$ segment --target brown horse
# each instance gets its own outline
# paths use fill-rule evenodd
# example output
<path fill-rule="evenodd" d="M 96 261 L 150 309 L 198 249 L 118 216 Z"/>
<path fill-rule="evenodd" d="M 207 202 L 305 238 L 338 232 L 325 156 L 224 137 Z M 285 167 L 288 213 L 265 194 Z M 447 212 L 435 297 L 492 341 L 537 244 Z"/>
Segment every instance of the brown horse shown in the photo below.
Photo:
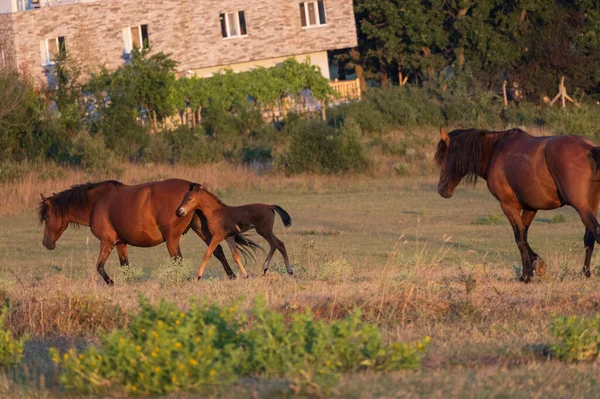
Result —
<path fill-rule="evenodd" d="M 180 200 L 190 189 L 192 182 L 178 179 L 170 179 L 164 181 L 128 186 L 116 181 L 109 181 L 76 185 L 66 190 L 48 197 L 42 196 L 39 209 L 40 223 L 45 223 L 43 245 L 50 250 L 54 250 L 56 242 L 70 224 L 89 226 L 92 232 L 101 242 L 100 253 L 97 263 L 97 270 L 102 276 L 107 284 L 112 285 L 113 281 L 105 272 L 104 265 L 112 250 L 116 246 L 121 266 L 128 265 L 127 245 L 139 247 L 153 247 L 165 241 L 171 257 L 181 257 L 180 239 L 190 228 L 207 244 L 211 242 L 211 236 L 202 228 L 199 215 L 192 213 L 183 218 L 177 218 L 176 211 Z M 235 278 L 220 245 L 215 251 L 215 255 L 221 262 L 229 278 Z M 240 246 L 243 252 L 246 248 L 255 249 L 257 245 L 238 234 L 234 238 L 235 243 Z"/>
<path fill-rule="evenodd" d="M 549 210 L 569 205 L 577 211 L 585 227 L 584 243 L 585 247 L 584 276 L 590 277 L 590 263 L 595 241 L 600 241 L 600 225 L 596 218 L 600 196 L 600 180 L 597 175 L 600 162 L 600 149 L 587 139 L 579 136 L 534 137 L 519 129 L 496 132 L 472 129 L 454 131 L 447 133 L 442 128 L 435 159 L 441 170 L 437 191 L 443 198 L 450 198 L 462 179 L 475 183 L 478 177 L 485 179 L 489 190 L 499 202 L 504 213 L 511 224 L 521 256 L 523 268 L 520 280 L 528 283 L 533 276 L 534 269 L 539 276 L 546 272 L 546 263 L 530 247 L 527 241 L 527 232 L 538 210 Z"/>
<path fill-rule="evenodd" d="M 254 228 L 256 232 L 268 241 L 270 245 L 270 250 L 263 265 L 263 276 L 267 271 L 276 248 L 282 255 L 289 275 L 293 277 L 293 271 L 289 261 L 284 243 L 276 237 L 273 231 L 274 219 L 274 212 L 278 213 L 286 227 L 291 226 L 291 218 L 287 212 L 277 205 L 253 204 L 232 207 L 226 205 L 217 197 L 206 189 L 203 185 L 195 184 L 190 187 L 190 191 L 186 193 L 177 211 L 177 216 L 184 218 L 195 210 L 200 210 L 206 218 L 206 222 L 212 238 L 198 272 L 198 280 L 202 277 L 205 267 L 213 252 L 222 240 L 226 240 L 243 276 L 247 277 L 246 271 L 241 263 L 233 237 L 239 234 Z"/>

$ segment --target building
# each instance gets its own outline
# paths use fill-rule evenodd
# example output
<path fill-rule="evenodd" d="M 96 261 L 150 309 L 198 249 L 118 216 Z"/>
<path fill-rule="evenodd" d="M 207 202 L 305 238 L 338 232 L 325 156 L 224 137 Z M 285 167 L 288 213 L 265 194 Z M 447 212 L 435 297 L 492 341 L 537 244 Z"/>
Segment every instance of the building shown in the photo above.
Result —
<path fill-rule="evenodd" d="M 225 67 L 238 71 L 248 70 L 256 66 L 272 66 L 289 57 L 295 57 L 300 61 L 307 59 L 320 67 L 324 76 L 330 79 L 327 51 L 357 46 L 357 39 L 352 0 L 300 1 L 296 0 L 35 0 L 0 0 L 0 66 L 13 66 L 43 82 L 56 54 L 62 48 L 81 64 L 84 71 L 92 72 L 103 66 L 112 69 L 123 63 L 133 46 L 149 42 L 153 51 L 169 53 L 177 62 L 180 75 L 208 76 Z"/>

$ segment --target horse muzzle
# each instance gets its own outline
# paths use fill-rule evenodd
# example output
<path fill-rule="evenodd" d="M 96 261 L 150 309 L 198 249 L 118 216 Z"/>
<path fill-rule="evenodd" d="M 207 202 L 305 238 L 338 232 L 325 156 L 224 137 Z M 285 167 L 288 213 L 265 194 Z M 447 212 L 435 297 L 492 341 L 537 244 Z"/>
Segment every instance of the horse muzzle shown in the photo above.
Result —
<path fill-rule="evenodd" d="M 43 240 L 42 242 L 44 246 L 45 247 L 49 250 L 54 250 L 56 246 L 55 242 L 54 242 Z"/>
<path fill-rule="evenodd" d="M 452 197 L 453 195 L 454 189 L 452 189 L 445 187 L 439 187 L 438 185 L 438 192 L 440 196 L 447 199 Z"/>
<path fill-rule="evenodd" d="M 186 214 L 186 213 L 182 208 L 178 208 L 176 212 L 176 216 L 180 218 L 184 217 Z"/>

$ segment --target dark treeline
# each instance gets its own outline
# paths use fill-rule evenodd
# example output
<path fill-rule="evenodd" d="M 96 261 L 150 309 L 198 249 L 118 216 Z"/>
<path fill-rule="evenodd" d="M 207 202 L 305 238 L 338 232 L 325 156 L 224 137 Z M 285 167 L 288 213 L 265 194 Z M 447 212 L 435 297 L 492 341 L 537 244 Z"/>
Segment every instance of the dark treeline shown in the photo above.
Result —
<path fill-rule="evenodd" d="M 387 0 L 354 0 L 359 36 L 359 47 L 350 51 L 338 52 L 338 59 L 348 67 L 357 67 L 357 74 L 364 79 L 376 79 L 384 88 L 392 82 L 398 84 L 405 81 L 417 84 L 456 72 L 468 69 L 481 86 L 489 90 L 498 90 L 504 80 L 519 84 L 528 100 L 539 101 L 545 96 L 555 96 L 560 76 L 564 75 L 570 88 L 592 95 L 600 94 L 600 2 L 592 0 Z"/>

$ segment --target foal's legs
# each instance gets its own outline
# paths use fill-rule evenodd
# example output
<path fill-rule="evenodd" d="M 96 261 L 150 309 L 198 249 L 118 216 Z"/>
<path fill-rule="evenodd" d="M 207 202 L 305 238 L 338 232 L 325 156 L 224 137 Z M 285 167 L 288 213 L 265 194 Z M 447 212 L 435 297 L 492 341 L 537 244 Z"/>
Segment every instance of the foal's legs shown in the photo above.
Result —
<path fill-rule="evenodd" d="M 117 243 L 116 246 L 117 252 L 119 257 L 120 265 L 123 266 L 129 265 L 127 249 L 127 245 L 122 243 Z"/>
<path fill-rule="evenodd" d="M 219 260 L 223 267 L 229 279 L 235 279 L 236 275 L 235 274 L 229 265 L 221 245 L 218 245 L 214 252 L 214 256 Z M 207 246 L 210 245 L 211 239 L 212 237 L 209 231 L 203 232 L 200 224 L 195 217 L 191 222 L 191 227 L 196 234 L 205 242 Z"/>
<path fill-rule="evenodd" d="M 114 246 L 115 245 L 111 243 L 109 244 L 105 242 L 101 241 L 100 254 L 97 263 L 97 270 L 100 275 L 104 278 L 105 282 L 109 285 L 114 285 L 114 281 L 109 277 L 105 271 L 104 266 Z"/>
<path fill-rule="evenodd" d="M 204 272 L 206 266 L 210 258 L 215 250 L 219 245 L 219 244 L 224 238 L 223 236 L 219 237 L 213 236 L 209 245 L 206 251 L 201 265 L 198 271 L 197 275 L 197 279 L 199 280 L 201 279 Z"/>
<path fill-rule="evenodd" d="M 259 230 L 257 227 L 256 232 L 268 241 L 270 245 L 270 250 L 268 255 L 263 266 L 263 276 L 268 269 L 271 260 L 276 248 L 282 254 L 287 271 L 290 276 L 293 276 L 293 271 L 290 263 L 288 257 L 285 245 L 283 242 L 276 237 L 272 230 L 270 232 L 266 232 L 261 229 Z"/>
<path fill-rule="evenodd" d="M 236 245 L 235 238 L 236 237 L 228 237 L 226 240 L 229 246 L 233 256 L 234 260 L 237 264 L 239 268 L 243 278 L 247 278 L 249 276 L 248 275 L 240 259 L 239 253 Z"/>
<path fill-rule="evenodd" d="M 530 282 L 533 275 L 533 270 L 530 255 L 530 249 L 527 243 L 527 230 L 521 216 L 521 207 L 514 203 L 501 202 L 501 207 L 504 213 L 511 224 L 514 233 L 515 239 L 521 255 L 523 270 L 519 280 L 525 282 Z"/>

